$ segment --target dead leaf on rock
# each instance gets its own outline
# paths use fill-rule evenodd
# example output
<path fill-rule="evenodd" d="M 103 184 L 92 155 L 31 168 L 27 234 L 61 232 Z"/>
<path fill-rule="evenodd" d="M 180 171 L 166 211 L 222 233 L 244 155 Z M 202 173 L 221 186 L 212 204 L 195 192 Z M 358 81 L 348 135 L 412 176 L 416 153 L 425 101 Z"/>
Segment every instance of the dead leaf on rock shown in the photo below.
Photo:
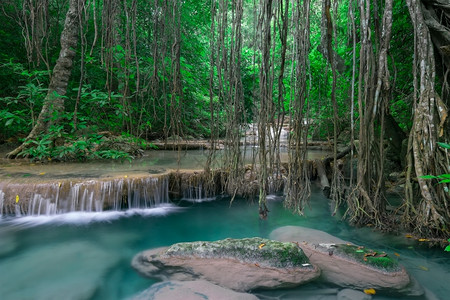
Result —
<path fill-rule="evenodd" d="M 367 289 L 365 289 L 363 290 L 365 294 L 371 295 L 375 295 L 376 293 L 375 289 L 371 288 Z"/>

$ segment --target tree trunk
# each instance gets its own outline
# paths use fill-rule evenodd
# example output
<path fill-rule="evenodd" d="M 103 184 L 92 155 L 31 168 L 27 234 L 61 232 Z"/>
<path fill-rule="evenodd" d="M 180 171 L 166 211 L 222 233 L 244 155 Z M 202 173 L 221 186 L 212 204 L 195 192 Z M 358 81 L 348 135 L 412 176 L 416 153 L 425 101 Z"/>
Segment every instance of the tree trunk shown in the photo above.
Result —
<path fill-rule="evenodd" d="M 47 95 L 37 121 L 29 134 L 21 145 L 7 154 L 7 158 L 14 158 L 21 155 L 21 152 L 31 146 L 29 142 L 41 134 L 48 133 L 50 126 L 58 122 L 58 117 L 64 109 L 64 97 L 67 91 L 67 88 L 70 77 L 73 64 L 73 60 L 76 54 L 76 50 L 78 40 L 79 26 L 78 27 L 79 20 L 78 13 L 79 1 L 86 1 L 84 0 L 70 0 L 69 7 L 65 20 L 64 28 L 61 34 L 60 40 L 61 46 L 59 57 L 53 70 L 52 76 L 49 85 Z"/>
<path fill-rule="evenodd" d="M 408 169 L 410 173 L 414 166 L 421 194 L 421 201 L 413 217 L 405 216 L 412 221 L 411 225 L 418 231 L 426 233 L 445 233 L 447 225 L 450 219 L 450 215 L 447 204 L 450 199 L 449 194 L 446 190 L 448 186 L 444 183 L 435 185 L 432 181 L 423 179 L 423 175 L 440 175 L 448 171 L 442 163 L 445 159 L 437 145 L 441 131 L 442 121 L 438 117 L 441 109 L 446 110 L 441 104 L 439 96 L 435 90 L 435 64 L 433 47 L 429 30 L 425 25 L 425 20 L 420 0 L 408 0 L 407 3 L 414 28 L 415 39 L 414 68 L 414 115 L 413 124 L 410 135 L 409 150 L 414 160 L 409 160 Z M 413 199 L 407 199 L 407 204 L 413 203 Z M 407 174 L 409 179 L 411 174 Z"/>

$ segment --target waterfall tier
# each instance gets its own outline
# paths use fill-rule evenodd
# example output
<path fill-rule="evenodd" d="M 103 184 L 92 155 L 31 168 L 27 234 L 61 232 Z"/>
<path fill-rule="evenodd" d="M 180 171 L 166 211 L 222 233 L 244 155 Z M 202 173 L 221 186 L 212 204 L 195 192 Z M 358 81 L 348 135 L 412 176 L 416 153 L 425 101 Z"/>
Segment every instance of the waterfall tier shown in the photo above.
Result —
<path fill-rule="evenodd" d="M 151 175 L 137 176 L 106 178 L 95 180 L 64 180 L 52 182 L 21 183 L 5 182 L 0 182 L 0 215 L 52 215 L 78 211 L 93 212 L 100 212 L 106 210 L 121 210 L 137 208 L 148 208 L 169 202 L 168 175 Z"/>

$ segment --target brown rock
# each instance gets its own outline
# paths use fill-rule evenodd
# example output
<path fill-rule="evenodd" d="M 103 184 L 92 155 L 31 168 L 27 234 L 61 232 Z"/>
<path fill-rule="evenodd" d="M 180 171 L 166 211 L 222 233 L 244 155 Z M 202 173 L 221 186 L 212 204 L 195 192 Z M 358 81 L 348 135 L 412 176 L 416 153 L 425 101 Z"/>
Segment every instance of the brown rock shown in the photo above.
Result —
<path fill-rule="evenodd" d="M 320 275 L 319 269 L 312 265 L 308 264 L 290 267 L 279 267 L 268 265 L 263 261 L 260 263 L 249 260 L 244 260 L 238 256 L 234 259 L 230 257 L 224 257 L 220 254 L 216 257 L 212 257 L 203 253 L 201 256 L 184 254 L 178 256 L 170 254 L 169 248 L 159 248 L 142 252 L 138 254 L 133 258 L 132 265 L 140 274 L 151 278 L 155 278 L 163 280 L 178 280 L 182 281 L 199 279 L 206 280 L 223 287 L 238 291 L 246 291 L 263 288 L 264 289 L 294 287 L 310 281 L 316 278 Z M 248 254 L 248 249 L 246 249 L 245 254 Z"/>
<path fill-rule="evenodd" d="M 271 239 L 282 241 L 298 241 L 300 246 L 309 258 L 311 263 L 318 266 L 321 270 L 323 278 L 328 281 L 341 286 L 359 289 L 371 288 L 378 289 L 387 289 L 401 291 L 403 292 L 410 283 L 410 277 L 401 265 L 391 271 L 386 269 L 378 268 L 360 262 L 345 255 L 336 255 L 334 245 L 345 244 L 351 244 L 321 231 L 307 228 L 294 226 L 286 226 L 277 229 L 272 232 L 270 236 Z"/>

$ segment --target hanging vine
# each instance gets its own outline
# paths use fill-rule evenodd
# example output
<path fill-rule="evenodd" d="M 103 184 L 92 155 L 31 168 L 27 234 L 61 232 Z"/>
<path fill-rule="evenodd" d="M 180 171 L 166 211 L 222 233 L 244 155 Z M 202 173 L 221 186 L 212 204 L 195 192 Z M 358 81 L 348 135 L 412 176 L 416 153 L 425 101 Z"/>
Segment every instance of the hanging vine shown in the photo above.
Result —
<path fill-rule="evenodd" d="M 288 171 L 285 206 L 298 214 L 303 214 L 303 210 L 310 196 L 310 178 L 308 162 L 306 158 L 307 144 L 307 128 L 305 122 L 307 109 L 306 104 L 308 93 L 307 85 L 308 75 L 308 57 L 310 45 L 310 1 L 306 0 L 302 2 L 298 1 L 293 1 L 293 17 L 292 24 L 295 24 L 293 36 L 294 36 L 293 67 L 295 71 L 292 74 L 292 85 L 294 88 L 293 96 L 291 96 L 289 107 L 291 124 L 290 123 L 291 133 L 289 140 Z"/>

